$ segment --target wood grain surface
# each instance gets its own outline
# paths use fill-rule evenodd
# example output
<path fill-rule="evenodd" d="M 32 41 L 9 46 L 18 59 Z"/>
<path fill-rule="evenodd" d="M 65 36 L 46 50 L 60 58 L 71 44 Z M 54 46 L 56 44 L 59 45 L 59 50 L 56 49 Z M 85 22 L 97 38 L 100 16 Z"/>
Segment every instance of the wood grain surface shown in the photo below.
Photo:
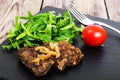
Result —
<path fill-rule="evenodd" d="M 108 19 L 115 21 L 120 22 L 120 0 L 106 0 L 106 4 L 108 13 Z"/>
<path fill-rule="evenodd" d="M 39 11 L 40 10 L 47 6 L 52 6 L 60 8 L 65 9 L 65 1 L 63 0 L 0 0 L 0 43 L 2 43 L 6 38 L 6 36 L 10 29 L 12 29 L 14 24 L 14 19 L 16 15 L 20 15 L 19 16 L 23 15 L 27 15 L 28 11 L 30 11 L 34 14 L 38 13 Z M 120 22 L 120 8 L 119 10 L 120 5 L 118 4 L 120 4 L 120 0 L 70 0 L 76 7 L 79 10 L 83 13 L 86 14 L 93 16 L 99 17 L 102 18 L 111 20 L 115 21 Z"/>

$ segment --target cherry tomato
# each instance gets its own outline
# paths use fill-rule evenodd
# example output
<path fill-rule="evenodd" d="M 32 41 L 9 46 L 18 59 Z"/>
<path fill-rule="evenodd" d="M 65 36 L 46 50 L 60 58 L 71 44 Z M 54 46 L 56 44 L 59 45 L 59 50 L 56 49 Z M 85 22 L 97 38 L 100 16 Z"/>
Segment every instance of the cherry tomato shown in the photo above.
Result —
<path fill-rule="evenodd" d="M 82 36 L 85 44 L 89 46 L 96 47 L 102 45 L 105 41 L 107 37 L 106 31 L 105 30 L 102 26 L 96 25 L 89 25 L 87 26 L 83 29 Z"/>

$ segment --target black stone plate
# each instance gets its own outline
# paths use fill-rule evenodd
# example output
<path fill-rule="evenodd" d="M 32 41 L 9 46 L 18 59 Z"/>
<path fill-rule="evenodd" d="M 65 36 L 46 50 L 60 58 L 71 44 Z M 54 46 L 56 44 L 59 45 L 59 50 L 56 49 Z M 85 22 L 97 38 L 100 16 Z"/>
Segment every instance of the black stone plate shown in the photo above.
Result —
<path fill-rule="evenodd" d="M 107 32 L 107 39 L 104 45 L 104 47 L 100 47 L 94 48 L 86 46 L 81 42 L 79 37 L 77 37 L 74 41 L 74 45 L 80 48 L 84 54 L 85 55 L 83 59 L 77 66 L 71 67 L 66 68 L 65 71 L 61 72 L 61 71 L 55 69 L 51 69 L 46 75 L 42 77 L 38 77 L 34 76 L 31 72 L 29 72 L 27 68 L 19 62 L 15 53 L 17 52 L 15 51 L 10 51 L 2 50 L 1 45 L 3 44 L 7 44 L 8 42 L 7 40 L 0 45 L 0 79 L 4 80 L 4 78 L 7 80 L 120 80 L 120 35 L 117 33 L 109 29 L 105 28 Z M 114 27 L 119 29 L 120 31 L 120 23 L 115 22 L 106 20 L 104 19 L 99 18 L 86 15 L 91 19 L 101 21 L 110 25 Z M 65 10 L 60 9 L 47 6 L 49 7 L 45 7 L 41 12 L 47 12 L 51 10 L 53 10 L 57 13 L 63 13 Z M 80 26 L 80 24 L 76 19 L 75 21 L 76 25 L 79 26 Z"/>

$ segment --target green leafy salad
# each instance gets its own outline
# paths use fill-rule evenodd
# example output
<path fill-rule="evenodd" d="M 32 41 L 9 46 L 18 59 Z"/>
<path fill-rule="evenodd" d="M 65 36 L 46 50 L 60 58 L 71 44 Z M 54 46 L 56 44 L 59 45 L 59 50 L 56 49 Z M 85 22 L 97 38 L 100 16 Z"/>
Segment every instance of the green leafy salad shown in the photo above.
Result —
<path fill-rule="evenodd" d="M 41 43 L 54 42 L 56 42 L 64 40 L 68 41 L 69 43 L 73 43 L 73 38 L 74 38 L 79 35 L 79 34 L 83 29 L 84 26 L 77 27 L 74 22 L 74 20 L 71 16 L 69 11 L 65 11 L 64 15 L 61 15 L 60 13 L 57 15 L 53 14 L 56 12 L 52 11 L 48 11 L 50 12 L 42 13 L 34 15 L 30 12 L 28 12 L 28 16 L 22 16 L 20 17 L 16 16 L 15 21 L 14 29 L 10 30 L 10 31 L 7 36 L 8 40 L 9 40 L 9 44 L 7 45 L 2 45 L 3 49 L 18 49 L 18 51 L 21 47 L 30 46 L 37 46 Z M 23 23 L 18 21 L 20 20 L 18 19 L 22 19 L 26 21 L 26 22 Z"/>

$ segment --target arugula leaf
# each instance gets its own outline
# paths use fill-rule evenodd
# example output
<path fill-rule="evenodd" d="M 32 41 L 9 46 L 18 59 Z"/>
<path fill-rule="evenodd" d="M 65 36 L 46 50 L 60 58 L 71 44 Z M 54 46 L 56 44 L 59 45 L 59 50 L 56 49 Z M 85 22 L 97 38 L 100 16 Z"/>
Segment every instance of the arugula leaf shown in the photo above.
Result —
<path fill-rule="evenodd" d="M 7 45 L 3 45 L 2 48 L 5 49 L 11 50 L 12 49 L 20 49 L 21 47 L 28 46 L 37 46 L 41 43 L 40 42 L 44 43 L 49 42 L 56 42 L 64 40 L 68 41 L 69 43 L 73 43 L 73 39 L 81 33 L 84 27 L 82 24 L 80 27 L 75 26 L 74 20 L 71 16 L 69 11 L 65 11 L 64 15 L 61 15 L 59 12 L 58 15 L 53 14 L 55 13 L 54 11 L 50 11 L 45 13 L 42 13 L 34 15 L 29 11 L 28 14 L 28 16 L 22 16 L 20 17 L 16 16 L 15 18 L 15 22 L 14 29 L 10 30 L 10 31 L 7 36 L 8 40 L 9 40 L 9 44 Z M 26 23 L 23 23 L 19 22 L 19 18 L 26 21 L 24 22 Z"/>

